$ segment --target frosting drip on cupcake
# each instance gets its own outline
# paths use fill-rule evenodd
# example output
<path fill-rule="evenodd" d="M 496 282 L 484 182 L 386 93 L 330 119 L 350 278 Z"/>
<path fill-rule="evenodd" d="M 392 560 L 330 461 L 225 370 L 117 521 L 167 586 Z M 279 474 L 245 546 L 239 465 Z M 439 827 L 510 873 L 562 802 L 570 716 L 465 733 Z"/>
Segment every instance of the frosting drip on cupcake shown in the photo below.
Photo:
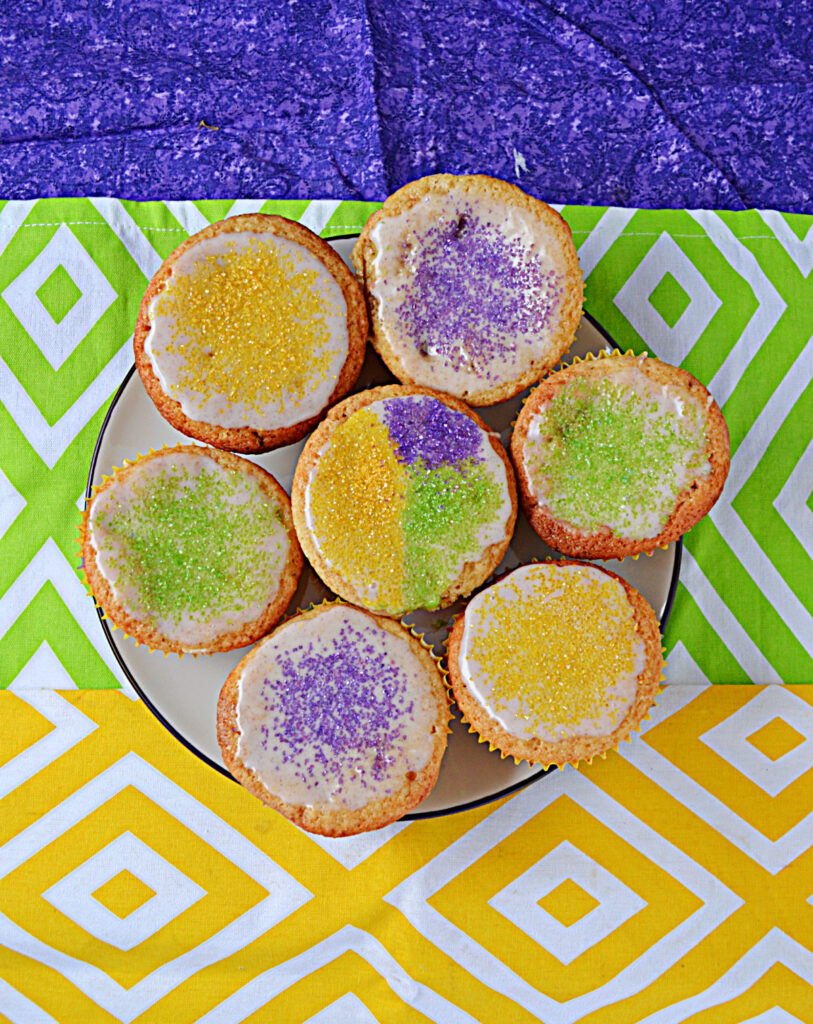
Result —
<path fill-rule="evenodd" d="M 523 208 L 492 198 L 468 196 L 457 191 L 443 194 L 430 192 L 403 213 L 385 218 L 371 230 L 370 239 L 376 251 L 371 292 L 377 302 L 384 336 L 396 347 L 407 379 L 456 394 L 468 384 L 476 387 L 522 376 L 538 358 L 556 322 L 563 289 L 561 275 L 551 267 L 561 246 L 552 230 Z"/>
<path fill-rule="evenodd" d="M 322 263 L 303 246 L 283 236 L 234 231 L 205 238 L 180 255 L 164 288 L 153 298 L 148 311 L 150 326 L 144 349 L 164 392 L 179 402 L 186 417 L 227 426 L 270 430 L 295 424 L 318 414 L 327 405 L 348 354 L 347 307 L 341 288 Z"/>
<path fill-rule="evenodd" d="M 358 410 L 337 426 L 306 482 L 305 518 L 320 555 L 374 608 L 394 615 L 417 607 L 434 608 L 467 562 L 478 559 L 485 547 L 503 540 L 512 509 L 505 467 L 490 445 L 487 434 L 466 415 L 429 396 L 418 395 L 382 399 Z"/>
<path fill-rule="evenodd" d="M 270 638 L 247 664 L 239 679 L 238 719 L 239 731 L 238 756 L 277 798 L 288 803 L 307 806 L 326 804 L 355 810 L 400 789 L 408 772 L 417 773 L 427 765 L 433 752 L 432 732 L 439 711 L 426 681 L 426 669 L 410 650 L 408 641 L 381 628 L 367 614 L 339 604 L 314 619 L 292 620 Z"/>
<path fill-rule="evenodd" d="M 551 743 L 575 736 L 587 737 L 608 735 L 619 725 L 636 697 L 638 678 L 645 666 L 645 649 L 636 631 L 633 609 L 620 582 L 597 569 L 582 565 L 535 564 L 521 567 L 476 596 L 466 607 L 458 670 L 471 694 L 503 729 L 520 738 L 534 736 Z"/>
<path fill-rule="evenodd" d="M 287 561 L 290 542 L 279 511 L 251 477 L 228 470 L 206 456 L 169 453 L 118 472 L 92 503 L 88 527 L 99 572 L 111 587 L 114 599 L 140 620 L 153 626 L 168 638 L 193 648 L 206 646 L 214 637 L 255 620 L 280 589 L 280 574 Z"/>
<path fill-rule="evenodd" d="M 575 378 L 557 390 L 556 394 L 530 421 L 523 453 L 523 468 L 535 498 L 556 517 L 578 532 L 593 533 L 608 528 L 618 537 L 640 539 L 657 536 L 666 525 L 683 490 L 695 479 L 707 476 L 711 468 L 706 454 L 705 409 L 675 386 L 657 382 L 629 363 L 614 366 L 615 360 L 609 359 L 599 375 Z"/>

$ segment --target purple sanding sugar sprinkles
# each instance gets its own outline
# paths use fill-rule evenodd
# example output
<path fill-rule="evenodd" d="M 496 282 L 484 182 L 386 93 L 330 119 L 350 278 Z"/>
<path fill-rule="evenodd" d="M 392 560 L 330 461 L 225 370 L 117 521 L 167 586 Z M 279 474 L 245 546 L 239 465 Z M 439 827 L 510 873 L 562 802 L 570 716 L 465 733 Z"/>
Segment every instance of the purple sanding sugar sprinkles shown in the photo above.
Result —
<path fill-rule="evenodd" d="M 426 396 L 388 399 L 384 404 L 383 417 L 393 443 L 397 446 L 396 456 L 400 462 L 410 466 L 421 460 L 429 471 L 444 465 L 459 463 L 467 459 L 480 462 L 481 430 L 470 418 L 436 399 Z"/>
<path fill-rule="evenodd" d="M 400 329 L 423 355 L 439 357 L 454 370 L 470 370 L 491 381 L 497 378 L 488 368 L 493 361 L 513 362 L 518 337 L 531 342 L 546 332 L 561 290 L 558 275 L 518 236 L 508 239 L 474 213 L 469 212 L 433 225 L 426 232 L 415 234 L 416 271 L 412 280 L 398 288 L 402 301 L 393 310 Z"/>
<path fill-rule="evenodd" d="M 407 680 L 404 674 L 364 632 L 346 623 L 327 648 L 310 642 L 279 656 L 274 677 L 265 679 L 260 690 L 270 735 L 265 737 L 264 747 L 273 739 L 277 756 L 307 788 L 315 788 L 317 778 L 333 780 L 333 792 L 339 795 L 350 780 L 364 788 L 386 780 L 390 765 L 398 759 L 406 741 L 405 718 L 412 714 L 413 702 L 407 699 Z"/>

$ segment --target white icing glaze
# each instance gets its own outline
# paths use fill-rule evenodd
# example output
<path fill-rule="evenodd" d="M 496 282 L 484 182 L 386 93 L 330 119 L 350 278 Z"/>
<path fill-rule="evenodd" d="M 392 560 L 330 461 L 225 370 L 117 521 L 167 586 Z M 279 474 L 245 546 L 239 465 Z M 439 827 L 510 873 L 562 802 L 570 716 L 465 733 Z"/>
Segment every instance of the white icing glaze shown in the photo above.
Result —
<path fill-rule="evenodd" d="M 520 624 L 532 608 L 539 608 L 548 599 L 561 593 L 561 587 L 550 594 L 550 583 L 575 575 L 582 583 L 593 581 L 611 585 L 616 591 L 622 607 L 629 610 L 630 629 L 635 629 L 631 608 L 622 585 L 597 568 L 581 565 L 532 564 L 520 567 L 501 580 L 477 594 L 466 606 L 458 664 L 459 671 L 466 688 L 488 715 L 507 732 L 522 739 L 534 736 L 546 742 L 557 742 L 572 736 L 590 737 L 605 736 L 613 732 L 635 700 L 638 678 L 645 667 L 645 647 L 637 634 L 633 640 L 633 671 L 619 675 L 615 682 L 602 691 L 590 714 L 563 722 L 542 722 L 530 709 L 522 695 L 495 700 L 495 685 L 498 681 L 488 662 L 480 663 L 472 652 L 480 637 L 486 637 L 484 645 L 488 651 L 489 638 L 499 645 L 501 637 L 495 629 L 492 612 L 497 600 L 511 605 L 511 614 Z M 604 636 L 592 632 L 585 636 L 564 638 L 566 643 L 576 640 L 595 649 L 607 641 Z M 544 695 L 546 666 L 539 664 L 537 692 Z"/>
<path fill-rule="evenodd" d="M 240 628 L 258 618 L 279 590 L 281 572 L 287 561 L 290 543 L 287 531 L 277 517 L 272 520 L 266 533 L 253 539 L 253 558 L 254 580 L 246 583 L 244 594 L 248 594 L 250 582 L 260 584 L 262 596 L 216 613 L 185 612 L 176 617 L 158 613 L 143 593 L 137 581 L 123 578 L 121 563 L 128 550 L 128 537 L 107 527 L 111 516 L 136 510 L 142 502 L 139 494 L 144 484 L 167 472 L 176 477 L 173 465 L 186 474 L 178 486 L 189 493 L 189 501 L 196 501 L 196 483 L 202 473 L 213 474 L 236 489 L 223 499 L 228 505 L 239 506 L 254 503 L 268 504 L 269 500 L 253 477 L 240 475 L 223 467 L 213 459 L 198 454 L 169 452 L 163 457 L 146 460 L 124 474 L 118 473 L 92 500 L 88 522 L 89 538 L 96 555 L 96 567 L 110 587 L 113 599 L 135 618 L 152 626 L 169 639 L 182 644 L 188 653 L 205 651 L 216 637 Z"/>
<path fill-rule="evenodd" d="M 474 545 L 457 559 L 448 575 L 447 587 L 457 578 L 466 563 L 480 558 L 485 548 L 504 540 L 508 523 L 512 513 L 512 506 L 505 465 L 489 442 L 489 437 L 497 437 L 479 428 L 481 435 L 476 457 L 484 462 L 490 479 L 498 486 L 500 494 L 500 507 L 492 519 L 478 530 Z M 304 504 L 304 518 L 316 548 L 328 567 L 344 575 L 341 567 L 335 567 L 324 548 L 317 529 L 312 510 L 311 493 L 314 482 L 318 478 L 321 457 L 330 446 L 330 440 L 320 450 L 306 481 Z M 347 580 L 367 607 L 376 608 L 380 586 L 377 581 L 367 576 Z M 372 402 L 364 409 L 374 414 L 383 424 L 385 405 L 388 399 Z M 398 401 L 415 401 L 426 400 L 426 396 L 411 395 L 398 397 Z"/>
<path fill-rule="evenodd" d="M 434 747 L 432 729 L 438 719 L 438 702 L 428 684 L 426 669 L 413 652 L 406 637 L 390 634 L 360 610 L 337 604 L 311 619 L 292 619 L 261 645 L 239 673 L 237 717 L 239 732 L 237 755 L 278 799 L 294 805 L 357 810 L 402 788 L 408 771 L 419 773 L 430 760 Z M 345 652 L 345 662 L 363 676 L 360 686 L 354 679 L 334 678 L 337 652 Z M 361 657 L 348 656 L 348 646 L 363 650 Z M 381 709 L 388 709 L 392 717 L 382 714 Z"/>
<path fill-rule="evenodd" d="M 682 451 L 675 442 L 663 457 L 663 466 L 655 466 L 647 478 L 646 501 L 635 506 L 631 500 L 599 526 L 608 528 L 619 538 L 640 539 L 656 537 L 663 529 L 676 506 L 679 496 L 693 480 L 708 477 L 712 467 L 705 455 L 705 414 L 711 399 L 703 405 L 685 390 L 671 383 L 659 383 L 639 369 L 644 357 L 633 362 L 610 358 L 592 364 L 593 375 L 586 380 L 610 379 L 645 406 L 644 421 L 651 426 L 668 420 L 675 436 L 693 443 L 689 451 Z M 553 494 L 551 482 L 544 472 L 546 417 L 551 401 L 544 403 L 529 421 L 526 440 L 522 450 L 520 469 L 534 498 L 543 506 L 558 499 L 562 502 L 553 513 L 574 534 L 590 534 L 597 531 L 597 526 L 580 517 L 578 511 L 565 503 L 561 496 Z M 574 377 L 564 387 L 575 386 L 585 378 Z"/>
<path fill-rule="evenodd" d="M 269 430 L 295 425 L 316 415 L 327 405 L 349 351 L 346 304 L 341 288 L 322 263 L 303 246 L 287 238 L 266 233 L 234 232 L 220 234 L 202 240 L 180 255 L 164 289 L 154 297 L 148 308 L 150 330 L 145 340 L 144 349 L 163 391 L 179 403 L 184 414 L 191 419 L 230 428 L 248 427 Z M 328 345 L 320 351 L 329 353 L 329 364 L 324 374 L 314 374 L 303 380 L 301 394 L 279 393 L 269 386 L 266 399 L 259 407 L 223 392 L 207 395 L 182 385 L 186 361 L 179 349 L 191 342 L 172 317 L 158 311 L 180 277 L 194 276 L 197 264 L 212 258 L 220 258 L 230 249 L 247 247 L 252 244 L 272 247 L 292 261 L 298 274 L 306 271 L 318 273 L 318 283 L 311 286 L 312 294 L 318 296 L 329 334 Z M 256 379 L 274 382 L 274 355 L 257 351 Z M 294 310 L 290 315 L 293 330 L 298 319 Z M 272 304 L 275 296 L 269 295 L 264 300 Z"/>
<path fill-rule="evenodd" d="M 551 227 L 523 208 L 487 196 L 473 197 L 457 190 L 445 194 L 429 193 L 407 210 L 380 219 L 369 235 L 375 250 L 370 292 L 377 300 L 382 334 L 397 355 L 405 379 L 464 397 L 521 377 L 540 359 L 551 357 L 551 333 L 558 326 L 563 265 L 561 242 Z M 519 272 L 508 287 L 504 272 L 490 273 L 469 265 L 469 281 L 448 279 L 451 302 L 456 300 L 462 287 L 474 313 L 482 316 L 474 337 L 467 343 L 463 331 L 451 350 L 434 341 L 430 330 L 412 330 L 410 319 L 399 318 L 398 310 L 402 302 L 422 312 L 427 300 L 422 290 L 420 274 L 427 256 L 421 238 L 440 225 L 452 225 L 461 220 L 482 239 L 497 238 L 506 263 Z M 427 313 L 437 322 L 443 322 L 450 308 L 441 295 Z M 485 313 L 484 295 L 497 299 L 502 316 Z M 513 315 L 529 317 L 534 324 L 529 330 L 527 321 L 512 329 L 507 325 Z M 489 338 L 489 352 L 484 350 L 479 340 Z M 541 287 L 538 275 L 544 273 L 549 278 Z M 453 331 L 445 331 L 445 340 L 450 342 Z M 533 281 L 528 272 L 530 267 L 538 276 Z"/>

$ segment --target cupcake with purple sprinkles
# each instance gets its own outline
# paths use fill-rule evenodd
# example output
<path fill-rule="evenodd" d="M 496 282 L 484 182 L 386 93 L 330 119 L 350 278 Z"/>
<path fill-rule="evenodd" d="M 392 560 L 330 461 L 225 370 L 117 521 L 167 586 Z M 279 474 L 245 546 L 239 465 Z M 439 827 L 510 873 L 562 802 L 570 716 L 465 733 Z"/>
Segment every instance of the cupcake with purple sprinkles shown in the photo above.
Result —
<path fill-rule="evenodd" d="M 500 441 L 464 403 L 424 388 L 392 385 L 357 394 L 334 407 L 309 440 L 298 463 L 292 493 L 294 521 L 300 542 L 312 566 L 333 591 L 354 604 L 396 617 L 418 608 L 439 609 L 470 593 L 492 573 L 506 552 L 515 524 L 517 501 L 513 470 Z"/>
<path fill-rule="evenodd" d="M 583 281 L 569 227 L 554 209 L 510 184 L 484 175 L 457 176 L 441 174 L 414 181 L 393 194 L 366 224 L 353 250 L 353 262 L 367 300 L 374 346 L 395 376 L 402 382 L 420 384 L 461 398 L 473 406 L 490 405 L 510 398 L 546 374 L 570 347 L 582 313 Z"/>
<path fill-rule="evenodd" d="M 229 675 L 219 698 L 217 729 L 225 763 L 237 780 L 264 802 L 305 830 L 328 836 L 346 836 L 385 826 L 412 810 L 434 787 L 447 741 L 449 708 L 444 678 L 428 649 L 401 625 L 350 606 L 336 603 L 322 605 L 288 620 L 247 655 Z"/>

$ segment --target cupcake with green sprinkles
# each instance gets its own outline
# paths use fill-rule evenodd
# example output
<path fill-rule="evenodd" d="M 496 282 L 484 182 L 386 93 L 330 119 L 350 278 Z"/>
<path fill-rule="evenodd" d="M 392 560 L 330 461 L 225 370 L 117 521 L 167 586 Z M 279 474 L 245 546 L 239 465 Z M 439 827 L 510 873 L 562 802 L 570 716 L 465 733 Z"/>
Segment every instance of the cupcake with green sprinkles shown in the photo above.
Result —
<path fill-rule="evenodd" d="M 110 622 L 151 649 L 177 653 L 210 654 L 247 646 L 270 631 L 280 620 L 294 594 L 304 564 L 294 529 L 288 495 L 273 477 L 258 465 L 230 453 L 196 445 L 180 445 L 145 454 L 104 477 L 87 504 L 79 533 L 83 571 L 92 594 Z"/>
<path fill-rule="evenodd" d="M 579 763 L 607 753 L 639 728 L 655 700 L 663 675 L 661 636 L 655 613 L 640 593 L 618 575 L 588 563 L 562 560 L 520 566 L 477 594 L 454 623 L 448 642 L 448 668 L 453 695 L 469 728 L 501 755 L 547 766 Z"/>
<path fill-rule="evenodd" d="M 572 557 L 615 559 L 654 551 L 678 539 L 708 513 L 720 495 L 729 469 L 729 434 L 722 412 L 706 388 L 686 371 L 646 356 L 619 353 L 577 362 L 550 375 L 531 393 L 517 420 L 510 445 L 523 509 L 534 531 L 554 550 Z"/>
<path fill-rule="evenodd" d="M 460 400 L 416 386 L 391 385 L 356 394 L 333 408 L 309 439 L 297 465 L 292 492 L 294 522 L 303 550 L 317 573 L 334 592 L 354 604 L 385 615 L 398 616 L 419 608 L 445 608 L 483 583 L 503 559 L 513 533 L 517 508 L 516 487 L 510 461 L 497 436 Z"/>

